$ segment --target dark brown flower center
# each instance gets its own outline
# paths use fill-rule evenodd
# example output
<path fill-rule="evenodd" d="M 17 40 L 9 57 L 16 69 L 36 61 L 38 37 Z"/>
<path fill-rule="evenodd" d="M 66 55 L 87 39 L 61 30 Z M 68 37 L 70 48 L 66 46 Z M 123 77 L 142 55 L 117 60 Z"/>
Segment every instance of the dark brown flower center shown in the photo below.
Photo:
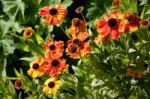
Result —
<path fill-rule="evenodd" d="M 108 20 L 108 25 L 111 29 L 112 28 L 116 27 L 117 23 L 117 19 L 113 18 L 112 18 Z"/>
<path fill-rule="evenodd" d="M 55 83 L 52 81 L 48 83 L 48 87 L 50 88 L 54 88 L 55 87 Z"/>
<path fill-rule="evenodd" d="M 54 46 L 53 44 L 49 46 L 50 51 L 51 50 L 54 50 L 56 48 L 55 45 Z"/>
<path fill-rule="evenodd" d="M 76 26 L 80 26 L 80 19 L 76 18 L 75 17 L 72 21 L 73 26 L 78 27 Z"/>
<path fill-rule="evenodd" d="M 74 38 L 73 43 L 79 46 L 83 45 L 82 44 L 82 42 L 77 39 L 75 39 Z"/>
<path fill-rule="evenodd" d="M 58 66 L 59 65 L 59 61 L 56 59 L 52 60 L 51 66 L 52 65 L 54 67 Z"/>
<path fill-rule="evenodd" d="M 83 41 L 85 42 L 89 41 L 90 38 L 88 37 Z"/>
<path fill-rule="evenodd" d="M 58 14 L 57 13 L 57 9 L 53 8 L 49 10 L 49 14 L 52 15 Z"/>
<path fill-rule="evenodd" d="M 32 69 L 38 69 L 39 68 L 39 64 L 38 63 L 34 63 L 32 67 L 34 68 Z"/>
<path fill-rule="evenodd" d="M 71 54 L 72 53 L 75 53 L 77 50 L 77 46 L 73 45 L 72 45 L 70 49 Z"/>
<path fill-rule="evenodd" d="M 30 36 L 31 32 L 32 31 L 27 31 L 26 34 L 28 36 Z"/>

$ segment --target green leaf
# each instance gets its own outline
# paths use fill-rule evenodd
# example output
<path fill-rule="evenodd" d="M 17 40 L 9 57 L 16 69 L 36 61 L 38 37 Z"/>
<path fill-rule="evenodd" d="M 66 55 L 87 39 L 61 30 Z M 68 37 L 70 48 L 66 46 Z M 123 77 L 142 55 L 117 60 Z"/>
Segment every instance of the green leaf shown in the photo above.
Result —
<path fill-rule="evenodd" d="M 124 11 L 129 10 L 133 11 L 133 12 L 138 14 L 137 4 L 137 0 L 122 0 L 121 5 L 121 9 Z"/>
<path fill-rule="evenodd" d="M 90 19 L 91 20 L 93 20 L 99 17 L 101 17 L 99 16 L 103 14 L 103 13 L 100 8 L 96 7 L 92 7 L 88 9 L 88 14 L 87 12 L 86 17 Z M 98 12 L 100 14 L 96 15 L 98 14 L 94 14 Z"/>
<path fill-rule="evenodd" d="M 9 25 L 8 22 L 6 22 L 2 20 L 0 20 L 0 38 L 4 37 L 6 33 L 7 33 L 9 29 Z"/>
<path fill-rule="evenodd" d="M 64 2 L 60 3 L 66 7 L 70 6 L 73 2 L 72 0 L 64 0 L 62 1 Z"/>
<path fill-rule="evenodd" d="M 31 40 L 28 40 L 28 44 L 30 49 L 33 53 L 34 54 L 44 56 L 44 49 L 36 44 L 36 43 Z"/>
<path fill-rule="evenodd" d="M 24 58 L 20 58 L 20 60 L 28 61 L 29 62 L 33 61 L 35 57 L 22 57 Z"/>
<path fill-rule="evenodd" d="M 0 80 L 5 78 L 2 77 L 6 77 L 6 68 L 7 62 L 7 58 L 1 55 L 0 60 Z"/>
<path fill-rule="evenodd" d="M 12 26 L 12 30 L 15 32 L 21 33 L 23 30 L 24 28 L 25 27 L 21 26 L 19 22 L 12 22 L 14 23 L 10 26 Z"/>
<path fill-rule="evenodd" d="M 9 81 L 8 79 L 7 84 L 6 86 L 9 92 L 9 93 L 12 97 L 13 98 L 17 98 L 16 93 L 14 86 L 10 80 Z"/>
<path fill-rule="evenodd" d="M 23 18 L 21 19 L 24 19 L 25 5 L 23 1 L 21 0 L 2 0 L 3 7 L 3 11 L 11 18 L 12 17 L 17 17 L 15 16 L 19 15 Z"/>
<path fill-rule="evenodd" d="M 36 40 L 38 44 L 38 45 L 42 45 L 44 42 L 43 38 L 38 34 L 36 33 L 35 37 L 36 35 Z"/>
<path fill-rule="evenodd" d="M 45 41 L 47 42 L 50 37 L 51 37 L 51 33 L 53 30 L 54 26 L 53 25 L 49 25 L 48 28 L 47 36 L 46 37 Z"/>
<path fill-rule="evenodd" d="M 26 52 L 30 52 L 30 48 L 29 45 L 20 43 L 15 43 L 14 46 L 15 47 L 18 49 L 20 49 Z"/>
<path fill-rule="evenodd" d="M 15 49 L 14 45 L 13 47 L 13 43 L 14 41 L 10 38 L 6 38 L 2 40 L 0 40 L 0 46 L 4 47 L 3 48 L 4 54 L 5 55 L 13 54 Z"/>
<path fill-rule="evenodd" d="M 18 78 L 21 78 L 21 74 L 14 68 L 15 73 Z"/>
<path fill-rule="evenodd" d="M 125 64 L 123 65 L 128 66 L 129 60 L 130 59 L 123 59 L 121 60 L 122 64 Z"/>
<path fill-rule="evenodd" d="M 148 3 L 148 0 L 139 0 L 141 1 L 140 5 L 144 5 Z"/>

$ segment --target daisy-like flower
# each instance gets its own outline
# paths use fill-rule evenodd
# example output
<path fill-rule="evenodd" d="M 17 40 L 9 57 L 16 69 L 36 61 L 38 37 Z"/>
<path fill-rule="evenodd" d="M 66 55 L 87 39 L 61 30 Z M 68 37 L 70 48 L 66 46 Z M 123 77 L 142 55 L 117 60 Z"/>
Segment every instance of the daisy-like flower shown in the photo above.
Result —
<path fill-rule="evenodd" d="M 43 7 L 40 11 L 40 17 L 41 15 L 44 19 L 46 25 L 58 25 L 63 21 L 67 14 L 67 10 L 66 7 L 65 7 L 62 5 L 57 5 L 49 7 L 47 6 Z"/>
<path fill-rule="evenodd" d="M 23 37 L 27 39 L 31 37 L 34 31 L 33 31 L 32 27 L 27 27 L 24 29 L 23 36 Z"/>
<path fill-rule="evenodd" d="M 102 19 L 98 20 L 95 21 L 94 24 L 97 28 L 97 30 L 100 36 L 97 37 L 101 37 L 100 39 L 106 36 L 110 35 L 111 39 L 114 40 L 118 39 L 125 30 L 125 28 L 127 21 L 123 19 L 121 15 L 118 11 L 119 10 L 116 10 L 112 11 L 112 12 L 105 15 Z"/>
<path fill-rule="evenodd" d="M 85 32 L 79 32 L 79 34 L 71 40 L 68 40 L 67 42 L 68 46 L 66 50 L 67 55 L 69 55 L 69 57 L 74 59 L 78 59 L 90 53 L 91 49 L 91 48 L 89 44 L 89 34 Z"/>
<path fill-rule="evenodd" d="M 140 20 L 142 19 L 138 18 L 140 17 L 136 15 L 132 12 L 130 11 L 126 11 L 122 13 L 124 20 L 125 18 L 128 22 L 128 24 L 126 26 L 126 32 L 131 31 L 129 32 L 134 32 L 138 30 L 138 26 L 140 25 Z"/>
<path fill-rule="evenodd" d="M 73 44 L 71 40 L 68 40 L 67 42 L 68 46 L 66 50 L 67 55 L 69 55 L 69 57 L 75 59 L 79 59 L 81 56 L 80 52 L 80 48 L 77 46 L 79 45 Z"/>
<path fill-rule="evenodd" d="M 68 65 L 66 62 L 66 60 L 61 58 L 58 58 L 57 55 L 52 56 L 47 58 L 46 59 L 47 64 L 43 66 L 44 72 L 45 72 L 51 76 L 52 77 L 56 77 L 62 72 L 63 72 L 67 71 Z"/>
<path fill-rule="evenodd" d="M 85 21 L 81 20 L 78 18 L 73 18 L 72 20 L 72 24 L 70 28 L 69 27 L 68 31 L 71 35 L 72 37 L 76 36 L 77 33 L 80 32 L 84 31 L 84 28 L 87 24 Z"/>
<path fill-rule="evenodd" d="M 43 92 L 47 94 L 54 94 L 58 92 L 56 91 L 60 88 L 61 84 L 61 81 L 59 80 L 54 79 L 56 78 L 51 78 L 47 80 L 46 80 L 43 86 Z"/>
<path fill-rule="evenodd" d="M 27 71 L 28 75 L 34 78 L 39 77 L 43 75 L 43 69 L 42 68 L 44 67 L 42 67 L 45 63 L 45 59 L 41 57 L 37 57 L 35 61 L 34 59 L 34 61 L 30 63 L 30 69 Z"/>
<path fill-rule="evenodd" d="M 14 84 L 14 87 L 18 90 L 22 88 L 23 86 L 23 81 L 21 80 L 16 80 Z"/>
<path fill-rule="evenodd" d="M 57 59 L 58 58 L 62 57 L 64 50 L 63 46 L 64 48 L 64 42 L 62 41 L 54 41 L 53 39 L 49 39 L 47 43 L 43 46 L 46 50 L 45 54 L 45 58 L 52 57 L 54 54 L 56 58 L 57 55 Z"/>

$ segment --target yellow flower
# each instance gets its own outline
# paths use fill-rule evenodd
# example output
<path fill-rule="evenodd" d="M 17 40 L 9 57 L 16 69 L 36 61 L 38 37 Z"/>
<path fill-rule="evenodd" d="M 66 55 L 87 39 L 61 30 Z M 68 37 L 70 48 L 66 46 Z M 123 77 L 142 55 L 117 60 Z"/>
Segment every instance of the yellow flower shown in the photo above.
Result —
<path fill-rule="evenodd" d="M 25 28 L 23 33 L 23 37 L 27 38 L 26 39 L 31 37 L 33 32 L 33 31 L 32 27 L 29 27 Z"/>
<path fill-rule="evenodd" d="M 27 71 L 28 75 L 34 78 L 39 77 L 43 75 L 43 70 L 42 66 L 46 63 L 44 58 L 40 57 L 39 56 L 36 60 L 30 63 L 30 69 Z"/>
<path fill-rule="evenodd" d="M 54 79 L 56 78 L 51 78 L 47 80 L 46 80 L 43 87 L 43 92 L 47 94 L 55 94 L 60 87 L 61 83 L 61 81 L 59 80 Z"/>

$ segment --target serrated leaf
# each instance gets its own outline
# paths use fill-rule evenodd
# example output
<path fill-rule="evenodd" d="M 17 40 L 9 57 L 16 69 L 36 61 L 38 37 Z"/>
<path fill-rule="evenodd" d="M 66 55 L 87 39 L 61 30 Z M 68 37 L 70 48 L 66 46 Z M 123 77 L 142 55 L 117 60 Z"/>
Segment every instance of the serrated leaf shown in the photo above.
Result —
<path fill-rule="evenodd" d="M 4 37 L 7 32 L 8 32 L 10 25 L 8 24 L 9 23 L 2 20 L 0 20 L 0 38 Z"/>
<path fill-rule="evenodd" d="M 19 24 L 21 23 L 15 22 L 14 21 L 12 25 L 12 29 L 15 33 L 15 31 L 19 33 L 21 33 L 23 31 L 24 27 Z"/>
<path fill-rule="evenodd" d="M 0 40 L 0 43 L 2 43 L 4 54 L 4 55 L 13 54 L 15 49 L 14 45 L 13 47 L 13 42 L 15 42 L 11 39 L 9 38 L 5 38 L 7 39 Z"/>
<path fill-rule="evenodd" d="M 3 11 L 11 18 L 12 17 L 16 17 L 17 15 L 21 15 L 22 19 L 24 19 L 25 5 L 23 1 L 21 0 L 2 0 L 3 7 Z"/>

